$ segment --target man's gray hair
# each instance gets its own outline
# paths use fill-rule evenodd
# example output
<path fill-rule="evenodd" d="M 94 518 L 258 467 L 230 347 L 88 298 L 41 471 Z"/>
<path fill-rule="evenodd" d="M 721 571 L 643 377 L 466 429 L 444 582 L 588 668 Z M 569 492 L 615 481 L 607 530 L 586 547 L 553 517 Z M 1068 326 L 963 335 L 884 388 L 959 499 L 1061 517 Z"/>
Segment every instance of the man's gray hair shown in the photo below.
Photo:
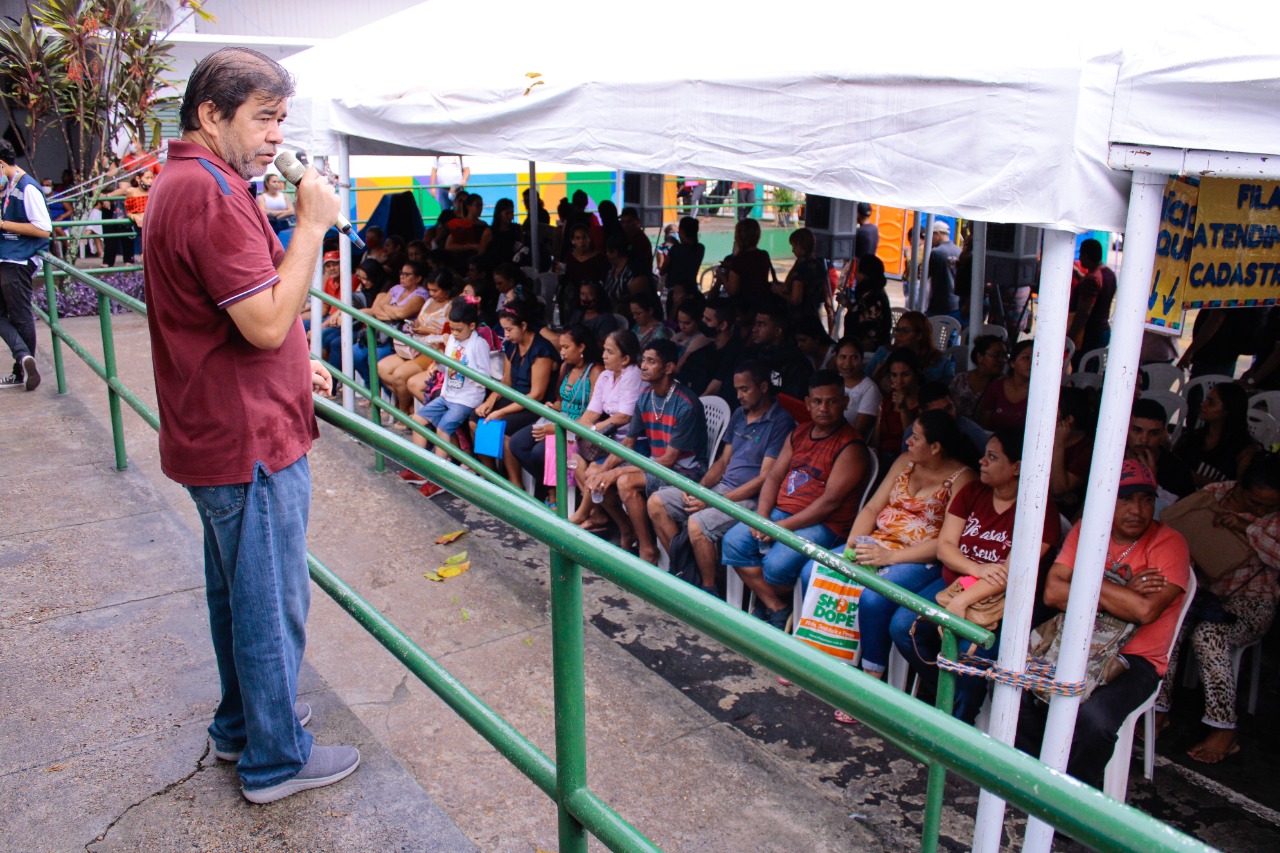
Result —
<path fill-rule="evenodd" d="M 240 106 L 255 96 L 271 100 L 285 99 L 293 95 L 295 88 L 294 80 L 287 70 L 271 58 L 257 51 L 241 47 L 225 47 L 207 56 L 199 63 L 189 79 L 180 110 L 181 131 L 186 132 L 200 130 L 199 107 L 204 102 L 212 102 L 219 116 L 224 119 L 230 119 Z"/>

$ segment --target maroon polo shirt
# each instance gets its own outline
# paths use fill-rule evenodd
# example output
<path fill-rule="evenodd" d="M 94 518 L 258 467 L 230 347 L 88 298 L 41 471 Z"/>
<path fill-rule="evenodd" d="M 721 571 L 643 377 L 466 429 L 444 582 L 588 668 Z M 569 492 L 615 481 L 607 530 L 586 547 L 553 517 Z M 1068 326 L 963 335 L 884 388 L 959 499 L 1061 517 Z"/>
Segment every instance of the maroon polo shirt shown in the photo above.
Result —
<path fill-rule="evenodd" d="M 151 189 L 143 237 L 145 290 L 160 418 L 160 453 L 163 473 L 183 485 L 202 486 L 251 482 L 257 461 L 273 474 L 305 456 L 318 432 L 312 401 L 308 345 L 300 319 L 295 321 L 280 349 L 262 350 L 246 341 L 226 311 L 229 306 L 276 284 L 284 251 L 243 178 L 209 150 L 195 143 L 170 141 L 166 165 Z"/>

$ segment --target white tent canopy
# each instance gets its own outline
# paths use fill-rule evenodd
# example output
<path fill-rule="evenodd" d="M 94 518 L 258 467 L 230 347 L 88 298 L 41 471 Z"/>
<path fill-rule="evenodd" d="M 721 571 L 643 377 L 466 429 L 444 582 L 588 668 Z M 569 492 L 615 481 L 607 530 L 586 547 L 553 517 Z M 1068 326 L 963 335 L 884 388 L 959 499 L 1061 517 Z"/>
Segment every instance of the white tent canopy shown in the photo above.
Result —
<path fill-rule="evenodd" d="M 678 17 L 634 13 L 620 19 L 595 4 L 556 0 L 534 7 L 511 0 L 492 0 L 481 7 L 490 26 L 479 39 L 434 37 L 474 29 L 478 7 L 430 1 L 292 57 L 284 63 L 299 79 L 291 109 L 292 143 L 318 154 L 336 152 L 336 134 L 351 137 L 351 153 L 365 153 L 373 142 L 420 150 L 610 166 L 636 171 L 756 180 L 823 194 L 990 221 L 1033 223 L 1072 230 L 1117 230 L 1123 225 L 1128 179 L 1107 167 L 1108 117 L 1120 52 L 1087 31 L 1088 2 L 1048 30 L 1022 7 L 1001 3 L 984 7 L 982 16 L 957 17 L 954 5 L 933 0 L 911 7 L 918 27 L 900 11 L 828 0 L 800 0 L 779 13 L 794 23 L 780 39 L 739 4 L 715 0 L 683 6 Z"/>
<path fill-rule="evenodd" d="M 1266 155 L 1280 154 L 1280 45 L 1274 35 L 1280 27 L 1280 7 L 1264 4 L 1246 9 L 1229 8 L 1213 12 L 1198 10 L 1160 18 L 1168 23 L 1129 40 L 1116 83 L 1110 140 L 1119 144 Z"/>

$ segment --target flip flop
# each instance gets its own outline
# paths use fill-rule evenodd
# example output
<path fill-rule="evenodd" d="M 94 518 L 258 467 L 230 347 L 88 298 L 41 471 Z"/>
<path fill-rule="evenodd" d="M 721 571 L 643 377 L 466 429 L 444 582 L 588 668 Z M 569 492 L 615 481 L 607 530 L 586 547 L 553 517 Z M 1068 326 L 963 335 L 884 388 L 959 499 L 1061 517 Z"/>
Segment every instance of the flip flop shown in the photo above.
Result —
<path fill-rule="evenodd" d="M 1239 753 L 1242 750 L 1239 744 L 1235 743 L 1228 749 L 1224 751 L 1207 749 L 1208 748 L 1194 748 L 1186 752 L 1187 756 L 1196 762 L 1210 765 L 1219 763 L 1230 757 Z"/>
<path fill-rule="evenodd" d="M 836 722 L 846 725 L 856 725 L 859 721 L 854 718 L 842 710 L 837 709 L 834 713 L 834 718 Z"/>

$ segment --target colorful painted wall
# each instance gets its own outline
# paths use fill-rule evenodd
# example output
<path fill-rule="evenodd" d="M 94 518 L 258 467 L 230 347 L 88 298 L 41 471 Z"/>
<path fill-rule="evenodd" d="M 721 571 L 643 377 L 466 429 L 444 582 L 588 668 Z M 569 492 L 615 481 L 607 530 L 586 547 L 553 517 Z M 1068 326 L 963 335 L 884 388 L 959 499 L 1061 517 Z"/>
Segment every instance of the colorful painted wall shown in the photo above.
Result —
<path fill-rule="evenodd" d="M 412 191 L 426 223 L 430 225 L 439 216 L 440 208 L 430 187 L 430 179 L 429 175 L 355 178 L 354 182 L 350 217 L 353 222 L 362 223 L 368 219 L 385 193 Z M 553 215 L 561 197 L 569 197 L 580 188 L 597 203 L 614 197 L 616 173 L 611 171 L 584 171 L 580 172 L 538 173 L 539 194 Z M 468 191 L 481 195 L 485 202 L 484 219 L 490 220 L 495 203 L 504 197 L 516 203 L 518 221 L 523 219 L 527 213 L 521 196 L 530 183 L 526 173 L 472 174 L 467 187 Z"/>

